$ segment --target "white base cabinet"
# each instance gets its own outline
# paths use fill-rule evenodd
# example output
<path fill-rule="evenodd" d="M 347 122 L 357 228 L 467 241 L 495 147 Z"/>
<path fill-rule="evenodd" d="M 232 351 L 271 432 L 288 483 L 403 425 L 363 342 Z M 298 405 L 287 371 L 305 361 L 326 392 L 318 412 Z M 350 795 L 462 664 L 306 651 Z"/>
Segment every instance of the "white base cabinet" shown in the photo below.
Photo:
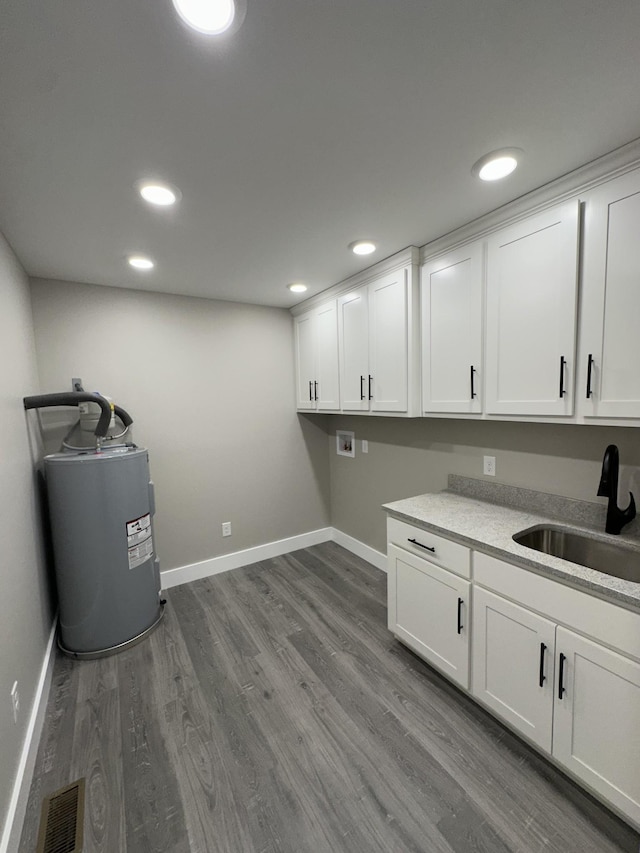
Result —
<path fill-rule="evenodd" d="M 562 663 L 562 682 L 558 676 L 554 703 L 553 756 L 574 775 L 632 819 L 636 825 L 640 825 L 640 663 L 558 626 L 556 639 L 558 658 Z"/>
<path fill-rule="evenodd" d="M 640 614 L 506 562 L 397 519 L 388 518 L 388 627 L 400 640 L 461 687 L 469 690 L 478 701 L 640 830 Z"/>
<path fill-rule="evenodd" d="M 389 628 L 396 636 L 454 681 L 465 688 L 469 687 L 469 651 L 468 610 L 470 583 L 449 571 L 391 544 L 388 553 L 389 570 L 388 574 L 389 594 Z"/>
<path fill-rule="evenodd" d="M 552 738 L 555 645 L 555 623 L 536 614 L 493 593 L 476 586 L 473 595 L 473 674 L 472 691 L 475 696 L 517 730 L 546 751 L 551 752 Z"/>

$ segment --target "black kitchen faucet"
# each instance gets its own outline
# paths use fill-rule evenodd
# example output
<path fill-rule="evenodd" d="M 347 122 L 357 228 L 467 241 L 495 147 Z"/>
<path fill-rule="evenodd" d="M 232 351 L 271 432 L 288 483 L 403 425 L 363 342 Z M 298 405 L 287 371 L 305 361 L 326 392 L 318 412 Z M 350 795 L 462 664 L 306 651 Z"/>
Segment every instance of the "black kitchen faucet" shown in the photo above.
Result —
<path fill-rule="evenodd" d="M 634 495 L 630 492 L 630 502 L 627 508 L 623 510 L 617 506 L 617 501 L 619 466 L 619 454 L 618 447 L 610 444 L 606 449 L 603 460 L 601 477 L 597 495 L 599 496 L 608 497 L 608 501 L 605 532 L 612 534 L 620 534 L 622 528 L 636 517 L 636 509 Z"/>

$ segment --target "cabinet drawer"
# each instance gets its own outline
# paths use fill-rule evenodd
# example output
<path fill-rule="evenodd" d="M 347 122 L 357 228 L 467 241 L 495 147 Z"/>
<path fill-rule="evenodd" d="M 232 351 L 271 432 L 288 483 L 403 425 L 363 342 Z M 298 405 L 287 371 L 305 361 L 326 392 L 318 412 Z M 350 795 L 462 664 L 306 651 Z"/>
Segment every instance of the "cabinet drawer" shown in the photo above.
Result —
<path fill-rule="evenodd" d="M 389 517 L 387 523 L 387 541 L 412 553 L 418 555 L 463 577 L 470 578 L 471 574 L 470 568 L 471 564 L 470 551 L 467 547 L 426 530 L 391 517 Z"/>

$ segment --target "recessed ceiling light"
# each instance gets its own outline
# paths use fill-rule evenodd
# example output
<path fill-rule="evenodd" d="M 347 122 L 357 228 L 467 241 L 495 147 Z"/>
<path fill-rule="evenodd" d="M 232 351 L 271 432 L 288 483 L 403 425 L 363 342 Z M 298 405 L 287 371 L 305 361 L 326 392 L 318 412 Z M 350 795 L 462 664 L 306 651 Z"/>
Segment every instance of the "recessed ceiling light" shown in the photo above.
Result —
<path fill-rule="evenodd" d="M 130 266 L 138 270 L 148 270 L 152 269 L 155 265 L 153 261 L 149 258 L 145 256 L 139 255 L 132 255 L 128 257 L 128 262 Z"/>
<path fill-rule="evenodd" d="M 229 29 L 233 23 L 236 12 L 236 5 L 234 0 L 173 0 L 174 7 L 183 21 L 189 26 L 199 32 L 209 35 L 218 35 Z"/>
<path fill-rule="evenodd" d="M 375 243 L 370 240 L 361 240 L 353 242 L 348 246 L 355 254 L 360 255 L 367 255 L 373 253 L 377 248 Z"/>
<path fill-rule="evenodd" d="M 518 148 L 506 148 L 491 152 L 478 160 L 471 169 L 473 175 L 485 181 L 493 181 L 498 180 L 507 176 L 513 172 L 517 166 L 519 160 L 524 152 Z"/>
<path fill-rule="evenodd" d="M 307 286 L 302 283 L 293 283 L 286 286 L 290 291 L 294 293 L 302 293 L 307 290 Z"/>
<path fill-rule="evenodd" d="M 140 182 L 137 186 L 139 192 L 143 199 L 151 204 L 164 207 L 173 205 L 178 200 L 179 194 L 177 189 L 167 184 L 148 182 Z"/>

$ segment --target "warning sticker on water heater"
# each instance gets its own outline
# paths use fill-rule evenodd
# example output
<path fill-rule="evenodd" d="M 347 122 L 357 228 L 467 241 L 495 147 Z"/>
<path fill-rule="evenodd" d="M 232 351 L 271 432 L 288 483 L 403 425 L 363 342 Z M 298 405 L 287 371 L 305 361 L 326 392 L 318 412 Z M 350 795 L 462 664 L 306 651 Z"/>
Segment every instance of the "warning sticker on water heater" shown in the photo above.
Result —
<path fill-rule="evenodd" d="M 151 517 L 149 513 L 139 518 L 126 523 L 128 547 L 128 562 L 130 570 L 135 568 L 141 565 L 151 557 L 153 553 L 153 545 L 151 527 Z"/>

